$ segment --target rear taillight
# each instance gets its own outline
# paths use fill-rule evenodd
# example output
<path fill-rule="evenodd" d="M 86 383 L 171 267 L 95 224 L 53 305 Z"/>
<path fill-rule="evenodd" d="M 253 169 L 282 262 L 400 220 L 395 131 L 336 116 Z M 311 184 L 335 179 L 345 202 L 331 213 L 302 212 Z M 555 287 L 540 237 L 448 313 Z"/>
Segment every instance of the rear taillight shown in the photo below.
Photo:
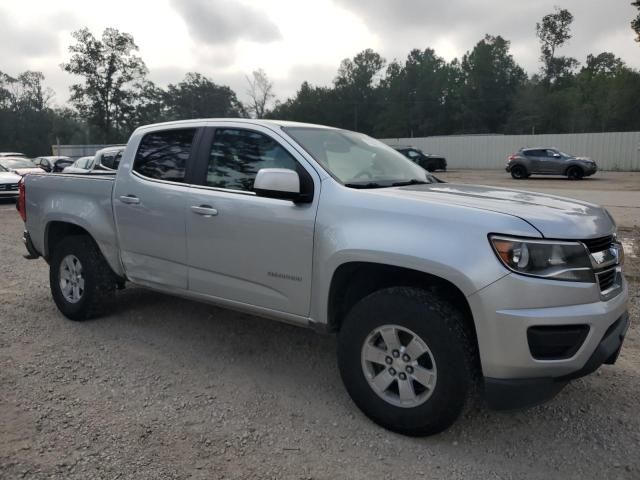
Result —
<path fill-rule="evenodd" d="M 516 156 L 515 158 L 515 155 L 509 155 L 508 158 L 508 162 L 510 162 L 514 160 L 515 160 Z"/>
<path fill-rule="evenodd" d="M 26 213 L 26 194 L 24 181 L 24 177 L 20 179 L 18 184 L 19 188 L 18 207 L 18 211 L 23 221 L 26 222 L 27 218 Z"/>

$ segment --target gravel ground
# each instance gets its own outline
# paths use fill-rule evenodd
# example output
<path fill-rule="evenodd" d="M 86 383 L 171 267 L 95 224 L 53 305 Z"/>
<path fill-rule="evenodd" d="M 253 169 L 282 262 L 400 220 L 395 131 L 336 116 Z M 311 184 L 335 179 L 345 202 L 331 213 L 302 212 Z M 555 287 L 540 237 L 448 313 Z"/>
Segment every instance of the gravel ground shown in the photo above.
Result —
<path fill-rule="evenodd" d="M 340 382 L 335 359 L 335 340 L 305 330 L 135 288 L 120 292 L 116 309 L 110 316 L 82 323 L 67 321 L 58 313 L 49 295 L 47 266 L 42 260 L 28 261 L 22 258 L 21 223 L 12 204 L 0 205 L 0 341 L 0 479 L 42 479 L 169 479 L 206 478 L 305 479 L 436 478 L 529 479 L 640 478 L 640 416 L 636 405 L 640 386 L 640 347 L 638 282 L 633 283 L 632 326 L 618 363 L 570 384 L 556 399 L 543 406 L 514 413 L 496 413 L 479 406 L 471 407 L 448 432 L 430 438 L 418 439 L 402 437 L 379 428 L 364 417 L 350 401 Z M 637 276 L 639 257 L 628 256 L 627 268 Z M 640 241 L 640 231 L 626 231 L 627 244 Z"/>

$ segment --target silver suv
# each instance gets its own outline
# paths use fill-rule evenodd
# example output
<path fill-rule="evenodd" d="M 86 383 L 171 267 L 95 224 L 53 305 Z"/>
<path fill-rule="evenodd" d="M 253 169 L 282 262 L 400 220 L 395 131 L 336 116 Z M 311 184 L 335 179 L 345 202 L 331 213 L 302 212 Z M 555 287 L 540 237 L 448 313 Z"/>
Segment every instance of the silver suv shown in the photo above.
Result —
<path fill-rule="evenodd" d="M 508 162 L 506 166 L 506 171 L 511 173 L 513 179 L 527 179 L 531 174 L 548 175 L 559 175 L 566 176 L 572 180 L 577 180 L 595 174 L 597 170 L 597 166 L 595 162 L 589 158 L 583 157 L 578 157 L 564 153 L 557 149 L 544 147 L 542 148 L 522 148 L 516 153 L 508 156 Z"/>
<path fill-rule="evenodd" d="M 191 298 L 325 332 L 337 333 L 339 370 L 349 394 L 366 415 L 387 428 L 410 435 L 426 435 L 442 431 L 456 419 L 477 383 L 492 407 L 505 408 L 529 406 L 549 399 L 570 380 L 616 360 L 629 322 L 627 311 L 628 288 L 622 273 L 622 249 L 615 236 L 615 223 L 605 209 L 585 202 L 501 188 L 436 182 L 428 172 L 383 143 L 359 133 L 314 125 L 250 119 L 211 119 L 165 123 L 138 128 L 131 136 L 116 175 L 28 175 L 20 191 L 19 210 L 25 221 L 25 242 L 32 256 L 42 255 L 49 262 L 51 295 L 60 311 L 71 320 L 84 320 L 113 308 L 117 288 L 129 282 L 169 294 Z"/>

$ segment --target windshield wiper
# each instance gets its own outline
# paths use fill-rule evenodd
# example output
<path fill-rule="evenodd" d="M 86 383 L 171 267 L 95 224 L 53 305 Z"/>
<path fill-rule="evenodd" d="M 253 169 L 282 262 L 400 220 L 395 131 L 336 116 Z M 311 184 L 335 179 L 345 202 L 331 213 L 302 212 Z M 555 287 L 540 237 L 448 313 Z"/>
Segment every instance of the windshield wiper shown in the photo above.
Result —
<path fill-rule="evenodd" d="M 379 183 L 373 182 L 370 182 L 366 183 L 346 183 L 345 186 L 347 187 L 359 189 L 363 189 L 378 188 L 388 187 L 390 185 L 383 185 Z"/>
<path fill-rule="evenodd" d="M 405 186 L 412 185 L 429 184 L 430 182 L 424 180 L 414 179 L 410 179 L 410 180 L 392 183 L 391 186 Z"/>

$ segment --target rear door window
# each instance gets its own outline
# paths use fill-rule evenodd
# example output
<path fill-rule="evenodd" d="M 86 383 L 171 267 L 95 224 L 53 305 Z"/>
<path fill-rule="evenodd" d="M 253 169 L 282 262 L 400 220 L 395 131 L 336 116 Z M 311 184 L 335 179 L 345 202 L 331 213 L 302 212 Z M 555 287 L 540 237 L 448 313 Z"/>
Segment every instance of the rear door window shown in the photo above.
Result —
<path fill-rule="evenodd" d="M 539 150 L 527 150 L 523 152 L 525 156 L 530 157 L 535 157 L 544 156 L 543 151 Z"/>
<path fill-rule="evenodd" d="M 134 161 L 133 170 L 140 175 L 152 179 L 182 183 L 186 183 L 186 171 L 196 129 L 174 129 L 148 133 L 142 138 Z"/>

